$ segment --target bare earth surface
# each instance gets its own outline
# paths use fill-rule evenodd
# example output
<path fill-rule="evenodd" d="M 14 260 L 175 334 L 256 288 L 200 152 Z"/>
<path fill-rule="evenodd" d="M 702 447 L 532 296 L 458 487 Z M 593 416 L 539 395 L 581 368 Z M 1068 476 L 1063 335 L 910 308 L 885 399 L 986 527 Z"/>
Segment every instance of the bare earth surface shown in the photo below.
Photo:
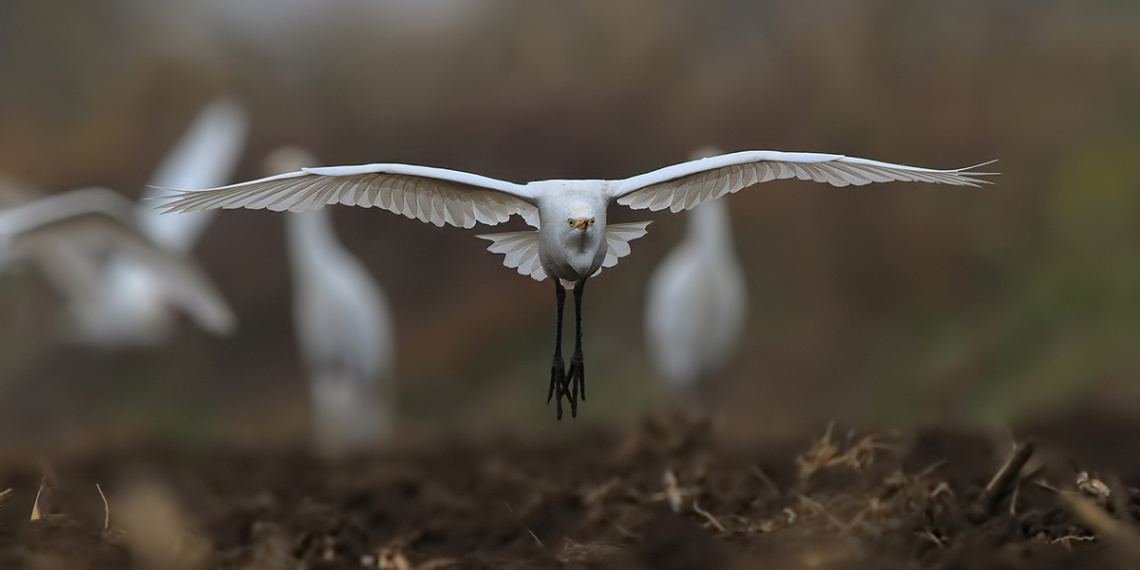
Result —
<path fill-rule="evenodd" d="M 909 434 L 865 434 L 837 428 L 780 445 L 732 446 L 721 444 L 709 422 L 672 415 L 647 419 L 627 429 L 547 444 L 447 445 L 325 464 L 303 452 L 231 450 L 172 451 L 145 447 L 35 461 L 22 456 L 0 460 L 0 518 L 0 568 L 70 569 L 137 568 L 304 569 L 585 568 L 707 569 L 728 568 L 1140 568 L 1140 532 L 1137 523 L 1140 452 L 1134 445 L 1140 424 L 1091 415 L 1016 430 L 1016 436 L 990 437 L 936 429 Z"/>

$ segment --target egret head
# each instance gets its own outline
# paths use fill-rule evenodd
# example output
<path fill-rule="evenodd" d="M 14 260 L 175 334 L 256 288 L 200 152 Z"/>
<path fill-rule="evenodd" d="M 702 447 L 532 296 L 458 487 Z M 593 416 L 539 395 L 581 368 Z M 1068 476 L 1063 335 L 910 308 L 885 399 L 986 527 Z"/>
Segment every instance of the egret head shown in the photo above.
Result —
<path fill-rule="evenodd" d="M 585 231 L 591 228 L 595 225 L 595 216 L 591 207 L 584 203 L 579 202 L 572 205 L 568 210 L 566 223 L 568 227 L 576 230 Z"/>

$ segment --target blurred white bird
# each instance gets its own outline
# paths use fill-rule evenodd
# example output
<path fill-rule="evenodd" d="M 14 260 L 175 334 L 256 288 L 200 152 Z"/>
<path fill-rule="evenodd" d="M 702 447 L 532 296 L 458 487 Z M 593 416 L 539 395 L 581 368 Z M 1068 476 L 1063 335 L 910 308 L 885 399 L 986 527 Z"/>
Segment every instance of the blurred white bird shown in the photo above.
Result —
<path fill-rule="evenodd" d="M 110 348 L 154 346 L 165 342 L 175 329 L 175 309 L 184 312 L 202 328 L 217 335 L 229 334 L 235 326 L 235 320 L 225 300 L 212 287 L 197 296 L 208 303 L 188 304 L 171 290 L 163 275 L 137 257 L 112 254 L 105 259 L 94 293 L 102 300 L 96 306 L 102 308 L 75 319 L 73 341 Z M 212 215 L 207 212 L 183 217 L 159 216 L 149 199 L 164 196 L 168 187 L 206 188 L 222 184 L 230 179 L 244 144 L 247 122 L 244 112 L 230 99 L 218 98 L 202 110 L 186 133 L 156 171 L 142 201 L 135 207 L 134 218 L 139 228 L 157 244 L 181 256 L 187 256 Z"/>
<path fill-rule="evenodd" d="M 288 244 L 293 276 L 293 298 L 294 324 L 302 353 L 310 372 L 309 382 L 313 425 L 318 450 L 333 457 L 374 447 L 390 436 L 394 417 L 394 403 L 392 389 L 394 364 L 393 329 L 388 304 L 381 289 L 358 260 L 337 241 L 329 208 L 290 213 L 286 219 Z M 282 148 L 271 154 L 265 163 L 271 172 L 293 171 L 317 162 L 307 153 L 297 148 Z"/>
<path fill-rule="evenodd" d="M 219 296 L 203 273 L 181 256 L 154 243 L 136 227 L 132 214 L 135 203 L 119 194 L 103 188 L 87 188 L 53 195 L 0 210 L 0 270 L 16 262 L 27 261 L 36 266 L 55 289 L 65 297 L 71 319 L 91 323 L 100 323 L 109 315 L 101 288 L 103 274 L 102 259 L 110 255 L 121 257 L 148 269 L 148 275 L 159 283 L 168 298 L 207 321 L 222 322 L 229 317 Z"/>
<path fill-rule="evenodd" d="M 648 348 L 655 365 L 663 376 L 678 387 L 690 388 L 713 373 L 722 365 L 738 342 L 747 311 L 746 287 L 741 267 L 734 250 L 726 200 L 710 200 L 688 211 L 688 231 L 682 242 L 668 255 L 649 280 L 645 313 L 645 324 Z M 697 153 L 696 159 L 720 153 L 707 149 Z"/>
<path fill-rule="evenodd" d="M 585 399 L 583 358 L 581 348 L 581 302 L 585 281 L 630 252 L 629 241 L 645 235 L 648 222 L 606 225 L 606 212 L 611 201 L 635 209 L 663 210 L 678 212 L 760 182 L 793 177 L 844 186 L 891 181 L 910 181 L 977 186 L 984 174 L 967 169 L 934 170 L 829 154 L 746 151 L 686 162 L 623 180 L 543 180 L 523 185 L 451 170 L 402 164 L 382 164 L 313 168 L 204 191 L 185 191 L 165 202 L 165 211 L 187 212 L 220 208 L 244 208 L 301 211 L 333 203 L 378 207 L 439 226 L 447 224 L 471 229 L 476 223 L 495 225 L 517 214 L 537 230 L 480 236 L 493 241 L 489 251 L 505 254 L 504 264 L 538 280 L 554 276 L 557 307 L 557 336 L 547 400 L 557 395 L 557 414 L 560 419 L 564 395 L 575 415 L 578 398 Z M 568 371 L 561 355 L 562 310 L 567 286 L 573 286 L 575 297 L 576 343 Z"/>

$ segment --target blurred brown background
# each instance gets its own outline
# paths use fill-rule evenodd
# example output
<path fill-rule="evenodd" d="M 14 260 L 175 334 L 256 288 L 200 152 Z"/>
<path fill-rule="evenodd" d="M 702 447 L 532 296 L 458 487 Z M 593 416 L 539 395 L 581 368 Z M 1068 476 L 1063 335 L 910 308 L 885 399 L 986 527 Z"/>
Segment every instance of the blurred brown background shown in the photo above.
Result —
<path fill-rule="evenodd" d="M 752 294 L 746 336 L 726 373 L 707 389 L 709 405 L 743 434 L 778 435 L 830 418 L 886 427 L 940 420 L 997 426 L 1090 405 L 1133 411 L 1140 401 L 1140 39 L 1140 4 L 1125 2 L 870 0 L 545 1 L 185 0 L 10 0 L 0 4 L 0 170 L 50 193 L 98 183 L 137 197 L 153 169 L 202 105 L 218 94 L 233 94 L 251 113 L 251 137 L 236 179 L 258 178 L 265 153 L 282 144 L 303 144 L 327 164 L 404 162 L 460 169 L 516 181 L 544 178 L 622 178 L 683 160 L 698 146 L 831 152 L 936 168 L 962 167 L 998 157 L 996 184 L 978 190 L 895 183 L 843 189 L 799 181 L 768 182 L 730 197 L 737 244 Z M 590 397 L 577 421 L 556 423 L 545 398 L 553 327 L 552 289 L 508 271 L 471 231 L 429 226 L 378 210 L 337 207 L 340 236 L 380 280 L 396 312 L 400 430 L 405 434 L 549 434 L 583 429 L 669 405 L 674 397 L 649 366 L 641 328 L 646 277 L 685 231 L 683 216 L 612 209 L 613 220 L 656 220 L 629 258 L 591 283 L 584 314 Z M 218 216 L 195 251 L 238 312 L 240 329 L 231 339 L 215 339 L 188 325 L 168 347 L 111 354 L 57 344 L 58 299 L 30 273 L 0 276 L 0 440 L 142 433 L 191 440 L 293 441 L 307 437 L 305 374 L 293 343 L 281 214 L 229 210 Z"/>

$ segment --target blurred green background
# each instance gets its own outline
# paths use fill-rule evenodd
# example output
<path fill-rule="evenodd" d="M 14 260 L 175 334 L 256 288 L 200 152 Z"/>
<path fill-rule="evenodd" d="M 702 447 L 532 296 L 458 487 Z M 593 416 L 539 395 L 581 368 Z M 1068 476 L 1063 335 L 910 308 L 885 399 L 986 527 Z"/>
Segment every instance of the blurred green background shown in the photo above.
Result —
<path fill-rule="evenodd" d="M 894 428 L 934 421 L 1000 426 L 1086 406 L 1140 410 L 1140 13 L 1138 2 L 1023 0 L 780 0 L 774 1 L 294 0 L 8 0 L 0 5 L 0 170 L 48 193 L 99 183 L 134 196 L 201 106 L 220 93 L 236 96 L 251 114 L 250 140 L 236 179 L 258 178 L 265 153 L 282 144 L 303 144 L 327 164 L 404 162 L 460 169 L 516 181 L 545 178 L 622 178 L 686 159 L 697 146 L 831 152 L 936 168 L 961 167 L 997 158 L 995 184 L 978 190 L 898 183 L 841 189 L 800 181 L 767 182 L 730 197 L 737 246 L 750 285 L 751 309 L 744 340 L 725 372 L 702 391 L 704 400 L 739 434 L 777 437 L 828 418 Z M 615 221 L 656 220 L 629 258 L 591 283 L 584 314 L 590 395 L 577 422 L 555 422 L 545 397 L 553 328 L 552 288 L 508 271 L 471 231 L 429 226 L 378 210 L 337 207 L 340 236 L 383 284 L 396 315 L 401 435 L 548 434 L 580 430 L 672 405 L 678 397 L 658 379 L 646 355 L 641 327 L 646 277 L 684 233 L 684 216 L 612 209 Z M 218 216 L 195 252 L 238 312 L 240 330 L 221 340 L 186 325 L 172 344 L 150 351 L 103 352 L 59 344 L 59 300 L 32 274 L 14 271 L 0 278 L 0 441 L 147 435 L 195 440 L 300 441 L 307 437 L 305 372 L 294 347 L 281 214 L 229 210 Z"/>

